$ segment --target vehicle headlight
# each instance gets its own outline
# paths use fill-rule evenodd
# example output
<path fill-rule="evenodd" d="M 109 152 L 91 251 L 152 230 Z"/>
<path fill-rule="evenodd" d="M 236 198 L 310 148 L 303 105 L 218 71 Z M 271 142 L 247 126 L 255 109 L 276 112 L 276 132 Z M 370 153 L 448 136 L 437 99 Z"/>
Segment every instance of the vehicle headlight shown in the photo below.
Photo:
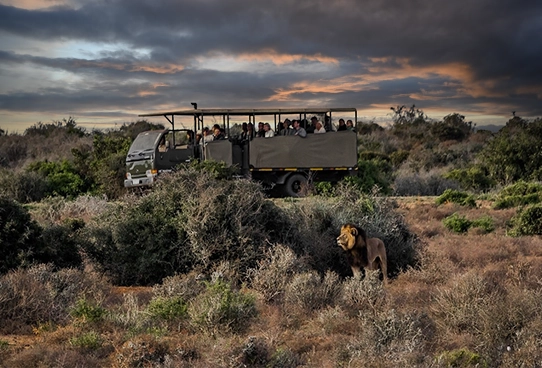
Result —
<path fill-rule="evenodd" d="M 131 173 L 127 172 L 126 174 L 126 178 L 129 180 L 133 179 L 132 178 Z"/>
<path fill-rule="evenodd" d="M 157 175 L 158 170 L 156 169 L 151 169 L 146 171 L 146 176 L 148 177 L 152 177 Z"/>

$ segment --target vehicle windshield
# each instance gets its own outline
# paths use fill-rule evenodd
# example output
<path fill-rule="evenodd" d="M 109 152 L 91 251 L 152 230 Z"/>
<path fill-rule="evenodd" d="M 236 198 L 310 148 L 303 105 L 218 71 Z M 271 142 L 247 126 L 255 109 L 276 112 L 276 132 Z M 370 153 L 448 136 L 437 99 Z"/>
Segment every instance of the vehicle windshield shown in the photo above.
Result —
<path fill-rule="evenodd" d="M 139 134 L 133 142 L 129 150 L 129 153 L 136 153 L 141 151 L 150 150 L 154 150 L 163 131 L 150 131 L 148 132 L 144 132 Z"/>

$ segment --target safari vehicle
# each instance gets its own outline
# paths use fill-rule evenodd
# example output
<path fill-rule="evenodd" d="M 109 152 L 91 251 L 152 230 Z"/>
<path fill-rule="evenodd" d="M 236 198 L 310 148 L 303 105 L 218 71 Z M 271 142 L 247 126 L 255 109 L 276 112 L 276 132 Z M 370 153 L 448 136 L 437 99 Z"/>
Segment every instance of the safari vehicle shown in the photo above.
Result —
<path fill-rule="evenodd" d="M 240 132 L 240 122 L 250 122 L 257 126 L 257 120 L 270 123 L 276 129 L 283 119 L 299 119 L 305 127 L 312 116 L 317 116 L 319 120 L 332 122 L 336 114 L 338 118 L 357 120 L 357 110 L 353 108 L 290 108 L 286 109 L 195 109 L 138 115 L 142 117 L 164 116 L 169 122 L 172 129 L 141 132 L 131 146 L 126 159 L 127 170 L 125 187 L 149 186 L 153 184 L 160 173 L 171 171 L 178 164 L 192 160 L 206 160 L 223 161 L 228 165 L 237 167 L 240 175 L 262 182 L 266 186 L 279 188 L 286 195 L 295 197 L 303 194 L 303 188 L 308 181 L 325 181 L 336 182 L 348 175 L 355 174 L 357 169 L 357 135 L 351 131 L 328 132 L 324 134 L 307 134 L 306 138 L 290 135 L 276 135 L 272 138 L 255 138 L 251 140 L 240 140 L 235 131 Z M 194 133 L 217 123 L 225 130 L 227 139 L 211 141 L 204 146 L 193 142 Z M 175 117 L 179 119 L 193 117 L 192 129 L 175 129 Z"/>

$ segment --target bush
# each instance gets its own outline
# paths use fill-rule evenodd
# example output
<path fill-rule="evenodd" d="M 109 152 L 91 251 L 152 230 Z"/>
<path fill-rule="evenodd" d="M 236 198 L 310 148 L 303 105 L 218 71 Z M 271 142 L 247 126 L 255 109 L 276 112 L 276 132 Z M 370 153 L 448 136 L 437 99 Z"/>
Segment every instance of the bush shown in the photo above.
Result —
<path fill-rule="evenodd" d="M 27 210 L 18 203 L 9 198 L 0 196 L 0 275 L 17 268 L 21 266 L 27 266 L 36 260 L 36 255 L 42 251 L 42 245 L 40 241 L 41 229 L 37 223 L 31 219 L 30 215 Z"/>
<path fill-rule="evenodd" d="M 437 198 L 436 203 L 439 205 L 446 203 L 455 203 L 464 206 L 472 207 L 476 207 L 476 203 L 473 196 L 463 192 L 455 190 L 447 189 L 442 195 Z"/>
<path fill-rule="evenodd" d="M 447 179 L 453 180 L 459 183 L 464 190 L 484 191 L 489 189 L 495 186 L 495 181 L 489 177 L 490 176 L 481 169 L 476 167 L 465 169 L 456 169 L 452 170 L 443 176 Z"/>
<path fill-rule="evenodd" d="M 441 195 L 445 190 L 452 189 L 456 190 L 459 189 L 459 185 L 454 181 L 444 178 L 440 172 L 440 170 L 432 170 L 427 172 L 413 173 L 404 169 L 400 169 L 396 174 L 393 185 L 394 191 L 394 195 L 401 196 L 434 196 Z"/>
<path fill-rule="evenodd" d="M 494 206 L 495 209 L 501 209 L 539 203 L 542 202 L 542 185 L 538 183 L 530 183 L 523 181 L 519 181 L 516 183 L 506 187 L 500 192 Z"/>
<path fill-rule="evenodd" d="M 358 188 L 363 192 L 370 193 L 376 185 L 383 194 L 389 194 L 391 191 L 391 166 L 388 161 L 377 158 L 369 160 L 364 160 L 360 159 L 358 162 L 357 176 L 348 176 L 343 179 L 345 182 Z"/>
<path fill-rule="evenodd" d="M 538 204 L 520 210 L 511 220 L 511 224 L 512 228 L 508 233 L 513 236 L 532 235 L 542 235 L 542 204 Z"/>
<path fill-rule="evenodd" d="M 188 313 L 194 326 L 206 332 L 215 334 L 220 331 L 233 332 L 238 332 L 248 327 L 248 322 L 256 315 L 255 298 L 252 296 L 239 291 L 234 290 L 230 284 L 219 280 L 206 283 L 206 290 L 191 301 L 188 309 Z"/>
<path fill-rule="evenodd" d="M 266 302 L 277 301 L 281 301 L 289 282 L 294 275 L 303 271 L 306 267 L 290 248 L 282 245 L 277 245 L 267 251 L 266 257 L 259 262 L 258 268 L 250 270 L 248 274 L 251 281 L 251 287 L 262 294 Z"/>
<path fill-rule="evenodd" d="M 483 216 L 479 218 L 472 221 L 472 227 L 478 228 L 482 229 L 485 233 L 489 233 L 493 231 L 495 228 L 495 226 L 493 218 L 489 216 Z"/>
<path fill-rule="evenodd" d="M 73 346 L 89 350 L 96 350 L 102 346 L 102 339 L 100 335 L 93 331 L 84 333 L 77 337 L 70 338 L 70 344 Z"/>
<path fill-rule="evenodd" d="M 42 175 L 36 172 L 30 172 L 22 171 L 14 172 L 5 170 L 0 172 L 0 195 L 17 201 L 21 203 L 27 203 L 39 201 L 46 197 L 48 192 L 48 186 L 47 179 Z"/>
<path fill-rule="evenodd" d="M 455 213 L 450 216 L 446 217 L 443 221 L 444 226 L 448 229 L 453 231 L 457 233 L 464 233 L 468 231 L 473 224 L 471 220 L 469 220 L 463 216 L 462 216 L 457 213 Z"/>
<path fill-rule="evenodd" d="M 78 319 L 84 323 L 88 322 L 90 323 L 94 323 L 102 320 L 106 313 L 106 310 L 95 303 L 88 301 L 85 297 L 77 300 L 76 304 L 71 308 L 70 315 L 74 318 Z"/>
<path fill-rule="evenodd" d="M 86 183 L 76 170 L 74 166 L 67 159 L 59 162 L 39 161 L 33 162 L 27 167 L 27 171 L 32 172 L 37 172 L 46 178 L 47 187 L 46 196 L 50 196 L 57 195 L 65 197 L 75 197 L 90 189 L 90 183 Z"/>
<path fill-rule="evenodd" d="M 11 329 L 48 322 L 59 323 L 65 323 L 68 319 L 70 308 L 80 299 L 96 302 L 102 299 L 110 287 L 108 282 L 96 274 L 92 269 L 88 268 L 84 271 L 72 269 L 65 269 L 54 272 L 52 266 L 38 265 L 25 270 L 21 269 L 10 272 L 0 278 L 0 319 L 10 322 L 11 326 L 6 324 L 6 328 Z"/>
<path fill-rule="evenodd" d="M 266 199 L 259 184 L 245 180 L 221 180 L 214 178 L 213 174 L 185 166 L 171 175 L 164 175 L 150 194 L 118 207 L 98 218 L 88 228 L 89 245 L 87 250 L 91 257 L 120 284 L 152 284 L 176 273 L 184 273 L 196 268 L 208 271 L 216 264 L 222 261 L 229 261 L 233 269 L 243 276 L 248 268 L 253 268 L 262 257 L 270 242 L 280 241 L 284 237 L 282 223 L 287 221 L 275 205 Z"/>
<path fill-rule="evenodd" d="M 438 355 L 436 362 L 438 366 L 451 367 L 486 367 L 488 366 L 484 359 L 478 354 L 468 350 L 468 349 L 463 348 L 456 350 L 450 351 L 446 351 Z"/>
<path fill-rule="evenodd" d="M 340 282 L 337 274 L 328 271 L 322 279 L 316 272 L 312 271 L 294 275 L 292 279 L 287 286 L 285 292 L 285 302 L 291 305 L 296 306 L 304 311 L 311 311 L 320 309 L 334 304 L 340 293 Z"/>
<path fill-rule="evenodd" d="M 151 317 L 166 320 L 166 321 L 184 318 L 187 314 L 187 305 L 181 296 L 174 297 L 166 298 L 161 297 L 153 298 L 150 302 L 148 306 L 148 311 Z"/>

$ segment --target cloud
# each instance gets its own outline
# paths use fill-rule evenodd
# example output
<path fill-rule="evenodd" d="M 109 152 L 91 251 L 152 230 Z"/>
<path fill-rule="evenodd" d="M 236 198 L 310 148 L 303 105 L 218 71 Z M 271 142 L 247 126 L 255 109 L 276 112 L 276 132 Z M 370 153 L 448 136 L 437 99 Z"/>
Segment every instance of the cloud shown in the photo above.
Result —
<path fill-rule="evenodd" d="M 324 104 L 356 107 L 369 113 L 383 111 L 382 107 L 415 103 L 423 109 L 502 116 L 503 123 L 511 107 L 523 116 L 542 116 L 542 75 L 538 69 L 542 54 L 542 2 L 533 0 L 523 1 L 520 6 L 512 0 L 418 0 L 406 2 L 387 0 L 336 0 L 279 0 L 275 1 L 247 0 L 106 0 L 24 1 L 0 0 L 0 96 L 0 109 L 4 116 L 30 111 L 48 113 L 79 112 L 81 116 L 91 116 L 93 112 L 118 111 L 126 116 L 159 108 L 176 109 L 196 100 L 205 107 L 249 107 Z"/>

